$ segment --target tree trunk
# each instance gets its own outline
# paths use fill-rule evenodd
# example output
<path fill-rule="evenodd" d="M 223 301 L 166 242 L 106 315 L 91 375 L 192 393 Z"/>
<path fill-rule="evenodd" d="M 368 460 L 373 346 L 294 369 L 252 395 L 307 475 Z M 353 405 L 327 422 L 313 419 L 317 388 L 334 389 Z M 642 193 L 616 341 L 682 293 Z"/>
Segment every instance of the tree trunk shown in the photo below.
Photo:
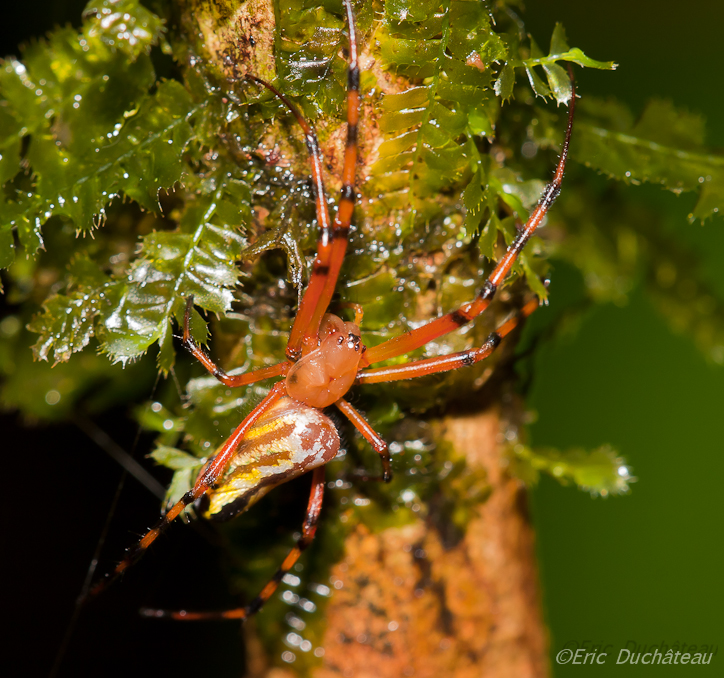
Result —
<path fill-rule="evenodd" d="M 326 626 L 318 652 L 323 657 L 310 671 L 316 678 L 428 676 L 539 678 L 548 675 L 547 636 L 542 620 L 533 534 L 528 515 L 524 484 L 508 474 L 502 450 L 501 413 L 496 405 L 482 412 L 448 417 L 437 423 L 437 439 L 451 444 L 456 454 L 465 458 L 469 469 L 486 474 L 490 492 L 488 499 L 476 505 L 463 533 L 450 539 L 436 525 L 435 506 L 429 506 L 417 520 L 400 527 L 374 530 L 360 523 L 348 534 L 342 559 L 331 568 L 332 595 L 325 610 Z M 275 17 L 273 5 L 263 0 L 207 5 L 191 1 L 184 11 L 182 23 L 196 48 L 234 84 L 247 72 L 274 79 Z M 279 678 L 300 675 L 295 666 L 279 667 L 255 634 L 253 622 L 246 626 L 249 675 Z M 360 131 L 361 157 L 357 175 L 363 184 L 382 137 L 375 125 L 376 113 L 365 107 Z M 376 64 L 370 45 L 361 45 L 362 62 L 373 70 L 379 86 L 386 93 L 403 91 L 412 85 L 403 78 L 393 78 Z M 334 132 L 323 135 L 322 149 L 333 190 L 344 147 L 344 134 Z M 286 157 L 285 162 L 306 172 L 306 157 Z M 419 296 L 417 313 L 426 318 L 434 308 L 424 308 L 424 295 Z M 272 137 L 271 143 L 285 156 L 285 139 Z M 317 124 L 328 132 L 341 122 L 326 120 Z M 359 211 L 366 214 L 367 200 L 363 188 Z M 431 253 L 428 267 L 440 266 Z M 489 368 L 476 387 L 491 373 Z"/>
<path fill-rule="evenodd" d="M 458 678 L 540 678 L 549 675 L 547 655 L 548 642 L 541 611 L 533 532 L 529 521 L 526 491 L 521 482 L 507 474 L 501 451 L 501 416 L 497 407 L 484 412 L 444 418 L 441 435 L 466 457 L 470 469 L 484 469 L 492 489 L 488 499 L 478 507 L 461 540 L 447 545 L 434 524 L 434 514 L 409 525 L 373 533 L 359 525 L 346 541 L 344 558 L 332 568 L 333 595 L 327 608 L 323 663 L 311 673 L 315 678 L 352 677 L 359 678 L 413 676 L 420 678 L 447 676 Z M 294 669 L 268 668 L 260 644 L 253 642 L 252 676 L 281 678 L 299 675 Z"/>
<path fill-rule="evenodd" d="M 333 575 L 342 585 L 328 608 L 324 666 L 314 674 L 320 678 L 335 676 L 414 676 L 421 678 L 441 676 L 502 678 L 508 676 L 533 678 L 547 675 L 546 636 L 542 626 L 533 533 L 528 520 L 525 489 L 519 481 L 509 476 L 501 463 L 499 411 L 493 410 L 479 414 L 447 417 L 443 422 L 444 436 L 458 452 L 464 453 L 471 468 L 484 468 L 493 490 L 457 544 L 447 548 L 428 519 L 397 529 L 390 529 L 374 534 L 360 526 L 347 541 L 345 557 L 333 570 Z"/>

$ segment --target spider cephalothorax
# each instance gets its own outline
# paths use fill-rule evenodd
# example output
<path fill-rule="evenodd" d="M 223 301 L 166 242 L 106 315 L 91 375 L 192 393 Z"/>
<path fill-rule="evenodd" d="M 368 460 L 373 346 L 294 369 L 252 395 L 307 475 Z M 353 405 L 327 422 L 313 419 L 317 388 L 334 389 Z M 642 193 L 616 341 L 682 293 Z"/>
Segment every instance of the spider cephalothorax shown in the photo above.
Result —
<path fill-rule="evenodd" d="M 301 358 L 289 371 L 286 378 L 287 393 L 293 398 L 307 405 L 318 408 L 322 408 L 332 405 L 346 394 L 354 383 L 365 347 L 362 343 L 359 326 L 352 322 L 346 322 L 333 314 L 325 314 L 319 332 L 319 346 L 313 349 Z"/>

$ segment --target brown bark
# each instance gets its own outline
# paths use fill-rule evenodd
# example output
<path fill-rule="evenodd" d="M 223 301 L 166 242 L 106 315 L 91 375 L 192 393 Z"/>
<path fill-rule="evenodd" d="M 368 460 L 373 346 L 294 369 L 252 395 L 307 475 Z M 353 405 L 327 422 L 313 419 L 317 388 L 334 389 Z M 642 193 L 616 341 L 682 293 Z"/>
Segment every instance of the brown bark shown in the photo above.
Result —
<path fill-rule="evenodd" d="M 466 455 L 470 466 L 486 469 L 493 492 L 479 508 L 460 543 L 446 550 L 437 532 L 421 520 L 411 525 L 372 534 L 360 526 L 347 541 L 345 559 L 333 569 L 333 574 L 343 585 L 333 598 L 327 612 L 324 665 L 314 674 L 320 678 L 336 676 L 415 676 L 421 678 L 439 676 L 503 678 L 510 675 L 519 678 L 547 676 L 547 642 L 542 625 L 532 529 L 527 519 L 525 491 L 520 482 L 510 477 L 501 465 L 498 411 L 445 419 L 445 438 Z"/>
<path fill-rule="evenodd" d="M 461 541 L 448 549 L 428 519 L 374 533 L 360 525 L 347 540 L 344 558 L 331 569 L 336 588 L 326 611 L 325 653 L 320 666 L 312 672 L 315 678 L 359 678 L 413 676 L 420 678 L 447 676 L 458 678 L 537 678 L 548 676 L 547 635 L 542 621 L 533 532 L 527 516 L 525 487 L 506 472 L 501 452 L 499 411 L 495 410 L 444 419 L 444 437 L 466 456 L 471 469 L 485 469 L 492 489 L 489 498 L 479 506 Z M 287 678 L 297 674 L 292 669 L 273 669 L 265 674 L 270 678 Z"/>

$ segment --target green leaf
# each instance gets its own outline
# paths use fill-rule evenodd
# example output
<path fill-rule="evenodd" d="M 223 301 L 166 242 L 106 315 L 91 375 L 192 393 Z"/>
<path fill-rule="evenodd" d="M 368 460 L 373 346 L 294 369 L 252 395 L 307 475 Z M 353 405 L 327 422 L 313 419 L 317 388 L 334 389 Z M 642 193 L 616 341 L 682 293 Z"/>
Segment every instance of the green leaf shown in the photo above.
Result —
<path fill-rule="evenodd" d="M 67 361 L 73 352 L 79 351 L 87 346 L 94 332 L 93 322 L 100 312 L 100 302 L 99 295 L 90 295 L 80 293 L 71 297 L 58 294 L 45 301 L 43 308 L 43 314 L 39 316 L 29 325 L 29 329 L 42 335 L 32 349 L 38 359 L 47 360 L 51 353 L 55 362 Z"/>
<path fill-rule="evenodd" d="M 143 429 L 163 434 L 167 434 L 171 432 L 179 433 L 183 431 L 184 422 L 183 418 L 177 417 L 167 408 L 163 406 L 160 402 L 154 402 L 149 405 L 137 408 L 136 413 L 136 418 L 139 424 Z"/>
<path fill-rule="evenodd" d="M 510 63 L 506 63 L 502 69 L 498 78 L 495 82 L 494 87 L 495 94 L 504 101 L 507 101 L 511 99 L 513 95 L 513 89 L 515 82 L 515 71 L 513 67 Z"/>
<path fill-rule="evenodd" d="M 182 450 L 170 446 L 158 445 L 149 456 L 158 464 L 174 470 L 174 475 L 165 495 L 164 506 L 171 506 L 180 500 L 182 496 L 192 488 L 193 482 L 199 471 L 204 461 Z"/>
<path fill-rule="evenodd" d="M 513 66 L 525 68 L 531 87 L 536 95 L 545 98 L 553 96 L 559 104 L 566 103 L 570 100 L 572 91 L 569 73 L 556 62 L 563 61 L 572 62 L 584 67 L 608 70 L 613 70 L 618 66 L 613 62 L 604 62 L 595 60 L 588 57 L 578 48 L 571 49 L 568 45 L 562 24 L 557 23 L 551 38 L 549 55 L 544 55 L 531 36 L 530 58 L 521 59 L 510 59 L 509 64 Z M 542 67 L 546 75 L 548 84 L 546 85 L 535 70 L 538 66 Z M 501 95 L 503 84 L 496 83 L 496 94 Z"/>
<path fill-rule="evenodd" d="M 571 100 L 572 92 L 572 86 L 569 75 L 562 67 L 556 64 L 544 64 L 543 68 L 546 74 L 548 81 L 548 85 L 558 104 L 564 104 Z"/>
<path fill-rule="evenodd" d="M 176 471 L 187 469 L 198 469 L 204 461 L 182 450 L 170 446 L 158 445 L 149 456 L 159 464 Z"/>
<path fill-rule="evenodd" d="M 547 85 L 545 84 L 532 67 L 526 65 L 526 71 L 531 87 L 536 95 L 545 98 L 551 96 L 551 92 Z"/>
<path fill-rule="evenodd" d="M 649 103 L 639 121 L 634 125 L 620 116 L 616 110 L 605 106 L 598 112 L 596 100 L 584 101 L 581 119 L 576 128 L 576 138 L 572 147 L 573 158 L 610 176 L 628 183 L 648 182 L 657 183 L 674 192 L 697 191 L 700 196 L 690 218 L 703 220 L 724 210 L 724 156 L 699 150 L 703 137 L 703 125 L 700 118 L 675 110 L 670 103 L 655 100 Z M 592 110 L 594 122 L 589 122 L 588 112 Z"/>
<path fill-rule="evenodd" d="M 385 12 L 389 21 L 397 23 L 408 22 L 422 22 L 427 20 L 439 9 L 439 2 L 436 0 L 423 0 L 412 4 L 403 0 L 392 0 L 389 2 L 385 3 Z"/>
<path fill-rule="evenodd" d="M 471 233 L 475 231 L 480 222 L 485 204 L 485 194 L 481 182 L 482 177 L 480 171 L 476 172 L 463 193 L 463 201 L 466 208 L 465 224 L 467 231 Z"/>
<path fill-rule="evenodd" d="M 564 26 L 559 22 L 557 22 L 551 37 L 549 53 L 552 54 L 563 53 L 568 52 L 570 48 L 567 41 Z"/>
<path fill-rule="evenodd" d="M 200 306 L 216 313 L 224 313 L 230 310 L 233 297 L 232 291 L 240 277 L 236 262 L 240 255 L 244 241 L 237 231 L 243 213 L 230 213 L 224 207 L 232 196 L 237 194 L 239 186 L 232 183 L 223 186 L 212 195 L 200 200 L 187 210 L 177 232 L 154 232 L 144 238 L 140 259 L 134 265 L 125 281 L 117 281 L 109 288 L 107 310 L 102 317 L 101 346 L 115 361 L 126 362 L 136 359 L 156 341 L 160 341 L 162 350 L 160 368 L 169 370 L 174 360 L 170 348 L 172 319 L 182 319 L 184 310 L 184 298 L 193 295 Z M 229 216 L 236 217 L 237 223 L 227 223 Z"/>
<path fill-rule="evenodd" d="M 594 496 L 603 496 L 624 494 L 629 491 L 629 484 L 637 480 L 630 474 L 630 469 L 622 458 L 609 446 L 603 446 L 592 451 L 577 449 L 562 451 L 552 448 L 532 448 L 519 444 L 514 449 L 515 456 L 519 463 L 523 463 L 525 468 L 517 468 L 528 482 L 536 482 L 540 471 L 546 472 L 563 484 L 574 483 L 582 490 L 587 491 Z"/>
<path fill-rule="evenodd" d="M 163 23 L 134 0 L 109 0 L 89 6 L 81 34 L 65 27 L 25 49 L 23 62 L 13 59 L 3 62 L 0 71 L 0 155 L 0 180 L 6 182 L 15 176 L 15 183 L 0 194 L 0 231 L 15 228 L 27 253 L 33 255 L 43 245 L 42 226 L 51 217 L 58 216 L 72 220 L 80 231 L 102 224 L 108 203 L 121 192 L 140 201 L 149 208 L 157 208 L 157 189 L 170 186 L 182 176 L 181 156 L 191 136 L 187 118 L 191 111 L 190 97 L 178 83 L 161 83 L 152 95 L 147 92 L 156 82 L 148 52 L 160 37 Z M 7 266 L 12 258 L 8 240 L 3 238 L 0 259 Z M 22 140 L 28 145 L 22 158 L 20 152 Z"/>
<path fill-rule="evenodd" d="M 304 96 L 303 101 L 314 100 L 318 113 L 335 114 L 344 101 L 346 81 L 346 63 L 340 54 L 341 49 L 347 45 L 343 32 L 344 23 L 341 16 L 335 15 L 322 6 L 299 8 L 295 7 L 278 15 L 280 39 L 275 54 L 277 78 L 285 83 L 284 90 L 287 95 Z M 365 18 L 358 16 L 358 29 L 364 30 Z"/>
<path fill-rule="evenodd" d="M 84 18 L 93 20 L 85 21 L 83 33 L 86 45 L 92 45 L 97 39 L 113 50 L 119 50 L 134 60 L 142 53 L 149 53 L 151 45 L 158 40 L 163 30 L 163 21 L 142 6 L 138 0 L 90 0 L 83 13 Z"/>
<path fill-rule="evenodd" d="M 37 360 L 48 360 L 51 355 L 55 363 L 67 361 L 73 353 L 81 350 L 87 346 L 94 335 L 94 322 L 100 313 L 103 302 L 104 291 L 108 284 L 108 279 L 92 262 L 86 255 L 81 254 L 74 259 L 69 268 L 69 279 L 70 295 L 57 294 L 44 301 L 43 313 L 36 316 L 27 328 L 41 335 L 32 349 Z"/>

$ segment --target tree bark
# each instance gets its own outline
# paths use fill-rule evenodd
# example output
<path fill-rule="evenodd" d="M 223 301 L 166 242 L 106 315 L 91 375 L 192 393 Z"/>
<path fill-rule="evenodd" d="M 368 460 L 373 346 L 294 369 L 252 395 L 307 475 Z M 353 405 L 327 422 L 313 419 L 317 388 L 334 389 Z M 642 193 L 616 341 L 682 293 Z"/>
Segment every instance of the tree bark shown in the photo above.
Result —
<path fill-rule="evenodd" d="M 548 675 L 547 636 L 542 617 L 532 529 L 528 517 L 524 484 L 507 473 L 502 444 L 500 409 L 494 406 L 486 411 L 444 418 L 440 423 L 441 435 L 467 462 L 469 469 L 486 472 L 490 488 L 488 499 L 477 505 L 462 537 L 450 544 L 435 526 L 434 506 L 412 524 L 374 531 L 361 524 L 354 528 L 347 539 L 343 558 L 331 568 L 333 592 L 325 611 L 326 627 L 321 645 L 325 653 L 311 673 L 315 678 L 409 676 L 423 678 L 440 676 L 502 678 L 540 678 Z M 273 78 L 274 14 L 271 4 L 262 0 L 206 4 L 188 0 L 182 22 L 200 52 L 234 83 L 247 72 Z M 247 625 L 248 674 L 260 678 L 285 678 L 300 674 L 294 667 L 275 667 L 255 634 L 253 623 Z M 364 110 L 358 175 L 363 182 L 381 139 L 373 111 Z M 322 149 L 333 190 L 344 147 L 344 136 L 341 132 L 328 135 Z M 382 70 L 362 47 L 362 60 L 373 70 L 380 88 L 386 92 L 402 91 L 411 84 Z M 359 210 L 365 213 L 366 197 L 362 197 Z M 305 165 L 306 157 L 287 160 Z"/>
<path fill-rule="evenodd" d="M 471 468 L 482 468 L 487 472 L 492 491 L 487 501 L 480 506 L 460 542 L 448 549 L 428 520 L 374 534 L 360 526 L 347 541 L 345 557 L 333 570 L 333 577 L 342 584 L 328 607 L 324 665 L 313 674 L 319 678 L 338 676 L 413 676 L 423 678 L 439 676 L 505 678 L 536 678 L 547 675 L 547 638 L 542 624 L 533 533 L 528 519 L 525 489 L 519 481 L 506 474 L 500 455 L 500 421 L 498 409 L 478 414 L 446 417 L 443 436 L 465 455 Z"/>
<path fill-rule="evenodd" d="M 508 475 L 501 451 L 501 417 L 497 407 L 484 412 L 444 418 L 443 437 L 465 456 L 471 470 L 484 469 L 492 490 L 487 500 L 479 505 L 460 542 L 447 547 L 429 516 L 410 525 L 373 532 L 359 525 L 347 539 L 344 558 L 331 569 L 334 591 L 326 611 L 326 631 L 322 645 L 324 652 L 321 664 L 311 674 L 316 678 L 377 678 L 407 676 L 422 678 L 445 676 L 460 678 L 541 678 L 549 675 L 547 653 L 548 641 L 541 610 L 533 531 L 528 516 L 526 490 L 520 481 Z M 255 675 L 270 678 L 290 678 L 299 674 L 291 668 L 267 668 L 257 653 L 262 649 L 256 644 Z"/>

